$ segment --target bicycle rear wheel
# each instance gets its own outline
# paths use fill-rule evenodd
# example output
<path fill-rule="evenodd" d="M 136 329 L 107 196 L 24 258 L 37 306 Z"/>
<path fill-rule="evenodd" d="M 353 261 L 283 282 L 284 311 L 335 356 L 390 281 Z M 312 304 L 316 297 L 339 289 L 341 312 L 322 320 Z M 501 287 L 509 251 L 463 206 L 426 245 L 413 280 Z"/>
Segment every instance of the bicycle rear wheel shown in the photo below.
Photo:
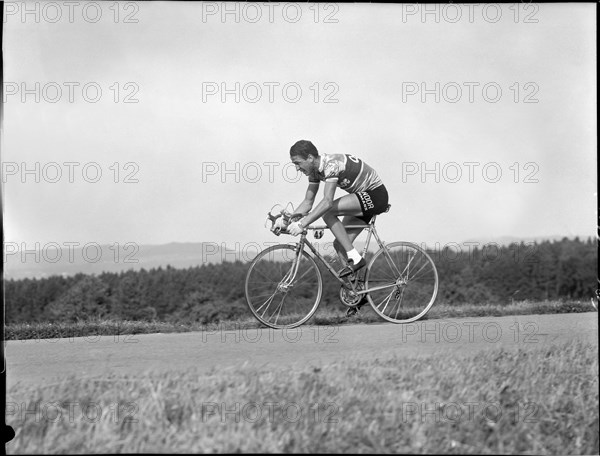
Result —
<path fill-rule="evenodd" d="M 407 323 L 415 321 L 423 317 L 431 308 L 435 301 L 438 289 L 438 275 L 433 261 L 424 249 L 415 244 L 407 242 L 397 242 L 388 244 L 377 252 L 369 263 L 365 278 L 365 289 L 380 288 L 369 292 L 367 296 L 371 305 L 377 314 L 388 321 L 395 323 Z"/>
<path fill-rule="evenodd" d="M 252 262 L 246 276 L 245 289 L 246 301 L 253 315 L 263 324 L 276 329 L 296 327 L 306 322 L 316 311 L 320 302 L 322 293 L 322 280 L 321 273 L 313 259 L 303 250 L 297 255 L 295 247 L 290 245 L 276 245 L 263 250 Z"/>

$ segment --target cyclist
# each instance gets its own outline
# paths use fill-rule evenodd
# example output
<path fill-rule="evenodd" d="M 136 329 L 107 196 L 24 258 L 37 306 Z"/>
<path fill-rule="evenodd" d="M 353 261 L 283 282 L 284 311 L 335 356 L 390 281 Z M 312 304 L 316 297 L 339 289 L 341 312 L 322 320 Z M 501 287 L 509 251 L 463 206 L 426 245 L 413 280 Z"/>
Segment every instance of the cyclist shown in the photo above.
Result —
<path fill-rule="evenodd" d="M 388 193 L 376 171 L 359 158 L 346 154 L 320 154 L 310 141 L 300 140 L 290 148 L 290 157 L 297 170 L 308 176 L 309 183 L 304 200 L 297 208 L 296 213 L 305 214 L 299 221 L 290 224 L 286 231 L 295 236 L 301 234 L 304 228 L 321 217 L 335 236 L 334 247 L 342 262 L 348 265 L 340 273 L 341 277 L 351 276 L 366 264 L 365 260 L 353 246 L 353 242 L 364 228 L 345 229 L 345 225 L 366 225 L 371 221 L 372 217 L 385 211 L 388 204 Z M 321 180 L 325 182 L 324 197 L 311 212 Z M 350 193 L 334 200 L 334 196 L 337 186 Z M 343 221 L 338 220 L 340 215 L 344 216 Z"/>

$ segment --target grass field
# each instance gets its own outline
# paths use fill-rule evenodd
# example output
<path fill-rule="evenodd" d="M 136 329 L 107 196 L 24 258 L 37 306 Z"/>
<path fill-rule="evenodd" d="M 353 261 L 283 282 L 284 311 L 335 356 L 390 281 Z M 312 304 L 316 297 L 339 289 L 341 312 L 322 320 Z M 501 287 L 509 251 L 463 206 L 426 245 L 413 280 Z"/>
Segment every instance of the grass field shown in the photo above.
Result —
<path fill-rule="evenodd" d="M 406 358 L 393 357 L 366 361 L 344 361 L 321 368 L 259 369 L 242 366 L 226 372 L 214 371 L 202 374 L 191 369 L 183 375 L 171 373 L 142 378 L 115 376 L 94 380 L 71 377 L 58 384 L 34 388 L 17 385 L 7 392 L 7 423 L 15 428 L 16 436 L 6 447 L 8 454 L 40 453 L 209 452 L 292 452 L 441 453 L 598 454 L 598 351 L 596 345 L 575 341 L 563 345 L 494 350 L 459 356 L 435 355 Z"/>
<path fill-rule="evenodd" d="M 237 329 L 256 328 L 262 326 L 248 311 L 248 317 L 237 320 L 216 322 L 207 325 L 192 321 L 178 324 L 156 321 L 152 322 L 136 321 L 116 321 L 106 320 L 84 321 L 77 323 L 58 323 L 10 324 L 5 327 L 5 340 L 45 339 L 103 335 L 161 333 L 199 331 L 210 330 L 212 326 L 221 329 Z M 435 304 L 423 319 L 502 316 L 509 315 L 524 315 L 587 312 L 596 310 L 589 301 L 574 301 L 570 302 L 552 301 L 535 302 L 521 301 L 504 305 L 474 304 L 453 305 Z M 326 306 L 322 304 L 315 315 L 305 324 L 322 325 L 335 325 L 363 323 L 379 323 L 384 322 L 368 304 L 362 308 L 359 314 L 349 319 L 345 318 L 345 307 L 337 302 L 337 304 Z"/>

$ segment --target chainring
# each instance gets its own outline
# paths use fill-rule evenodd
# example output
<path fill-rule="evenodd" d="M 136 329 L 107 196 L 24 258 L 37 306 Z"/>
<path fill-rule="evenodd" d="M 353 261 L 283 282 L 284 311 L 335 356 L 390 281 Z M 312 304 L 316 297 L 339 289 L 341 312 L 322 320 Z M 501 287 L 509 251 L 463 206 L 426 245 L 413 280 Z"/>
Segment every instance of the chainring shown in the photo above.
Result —
<path fill-rule="evenodd" d="M 355 293 L 352 289 L 345 287 L 347 286 L 342 286 L 340 289 L 339 295 L 341 302 L 345 305 L 349 307 L 353 307 L 359 304 L 365 295 L 359 295 Z M 356 287 L 360 292 L 364 287 L 362 282 L 359 282 Z"/>

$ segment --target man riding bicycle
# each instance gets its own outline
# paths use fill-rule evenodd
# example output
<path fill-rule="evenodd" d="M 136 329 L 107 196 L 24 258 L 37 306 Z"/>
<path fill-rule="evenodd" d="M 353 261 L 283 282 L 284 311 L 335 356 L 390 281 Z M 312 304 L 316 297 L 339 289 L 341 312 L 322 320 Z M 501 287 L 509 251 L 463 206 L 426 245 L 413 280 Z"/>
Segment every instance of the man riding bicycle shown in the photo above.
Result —
<path fill-rule="evenodd" d="M 340 259 L 349 265 L 340 273 L 341 278 L 351 275 L 366 265 L 365 260 L 353 246 L 353 241 L 362 232 L 363 228 L 346 229 L 346 225 L 366 225 L 371 221 L 372 217 L 385 211 L 388 205 L 388 193 L 376 171 L 359 158 L 346 154 L 320 154 L 310 141 L 300 140 L 290 148 L 290 157 L 297 170 L 308 176 L 309 184 L 304 200 L 297 208 L 296 213 L 305 214 L 303 218 L 290 224 L 287 229 L 288 233 L 297 236 L 309 225 L 321 217 L 335 236 L 334 247 Z M 324 196 L 315 209 L 311 212 L 321 180 L 325 182 Z M 349 194 L 334 200 L 334 195 L 337 187 L 344 189 Z M 340 215 L 344 216 L 343 221 L 338 220 Z"/>

